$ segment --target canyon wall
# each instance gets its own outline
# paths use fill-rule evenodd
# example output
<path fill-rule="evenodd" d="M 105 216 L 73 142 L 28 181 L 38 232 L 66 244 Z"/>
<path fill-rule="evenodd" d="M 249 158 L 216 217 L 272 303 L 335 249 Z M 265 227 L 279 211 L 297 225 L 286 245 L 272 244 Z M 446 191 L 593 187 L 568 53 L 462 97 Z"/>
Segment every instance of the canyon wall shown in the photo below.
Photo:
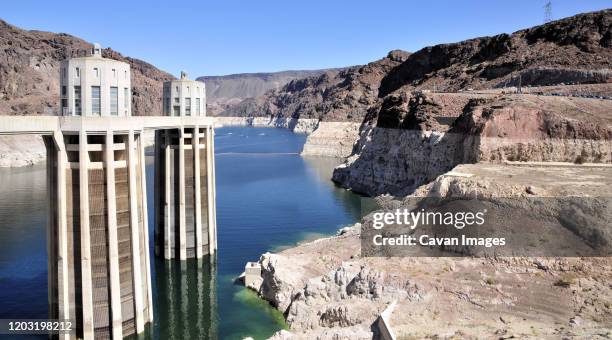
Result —
<path fill-rule="evenodd" d="M 417 94 L 385 101 L 379 110 L 376 125 L 365 125 L 352 155 L 334 171 L 333 182 L 354 191 L 374 196 L 382 194 L 405 195 L 451 169 L 458 164 L 484 162 L 502 163 L 508 161 L 531 161 L 589 163 L 612 163 L 612 128 L 609 123 L 610 101 L 597 99 L 575 98 L 570 102 L 566 99 L 520 95 Z"/>

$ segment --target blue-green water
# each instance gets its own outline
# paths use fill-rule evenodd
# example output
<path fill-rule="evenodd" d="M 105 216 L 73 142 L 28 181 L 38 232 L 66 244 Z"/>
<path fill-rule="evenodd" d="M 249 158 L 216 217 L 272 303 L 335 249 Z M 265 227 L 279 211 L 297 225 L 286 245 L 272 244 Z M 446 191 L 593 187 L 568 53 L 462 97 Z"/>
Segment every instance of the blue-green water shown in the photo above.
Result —
<path fill-rule="evenodd" d="M 155 319 L 153 324 L 141 338 L 170 339 L 198 338 L 242 339 L 247 336 L 262 340 L 285 326 L 281 314 L 253 293 L 234 283 L 234 279 L 243 271 L 245 262 L 257 260 L 261 253 L 277 250 L 305 239 L 334 233 L 339 227 L 357 221 L 360 214 L 360 197 L 335 187 L 329 180 L 333 168 L 339 161 L 327 158 L 304 158 L 299 155 L 306 136 L 279 129 L 225 127 L 216 130 L 217 217 L 218 221 L 218 251 L 215 264 L 211 266 L 208 259 L 199 261 L 173 262 L 156 259 L 152 261 Z M 0 170 L 0 318 L 45 318 L 47 314 L 46 198 L 45 166 Z M 152 160 L 148 157 L 147 177 L 148 181 L 149 207 L 153 207 Z M 149 210 L 149 221 L 153 222 L 153 213 Z"/>

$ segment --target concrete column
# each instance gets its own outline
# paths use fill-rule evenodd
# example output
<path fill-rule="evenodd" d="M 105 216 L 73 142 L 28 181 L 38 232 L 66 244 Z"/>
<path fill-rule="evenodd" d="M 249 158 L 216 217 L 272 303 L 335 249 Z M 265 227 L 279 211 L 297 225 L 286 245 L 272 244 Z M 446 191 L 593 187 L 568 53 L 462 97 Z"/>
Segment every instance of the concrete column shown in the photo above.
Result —
<path fill-rule="evenodd" d="M 179 235 L 179 254 L 180 260 L 186 260 L 186 230 L 185 225 L 186 221 L 185 214 L 185 167 L 185 153 L 184 136 L 185 134 L 183 125 L 179 129 L 179 229 L 178 227 Z"/>
<path fill-rule="evenodd" d="M 214 197 L 212 188 L 214 184 L 213 171 L 213 162 L 214 154 L 212 154 L 212 142 L 211 133 L 212 129 L 209 127 L 207 127 L 206 132 L 206 152 L 207 174 L 207 197 L 208 219 L 209 253 L 212 257 L 216 250 L 215 243 L 215 236 L 214 219 L 213 212 L 214 208 L 213 203 Z"/>
<path fill-rule="evenodd" d="M 92 277 L 91 268 L 89 210 L 88 165 L 89 161 L 87 137 L 86 132 L 83 127 L 79 133 L 79 180 L 80 212 L 81 262 L 81 277 L 82 309 L 83 331 L 83 340 L 94 339 L 93 301 L 92 290 Z"/>
<path fill-rule="evenodd" d="M 110 296 L 110 303 L 112 323 L 111 332 L 113 339 L 122 339 L 121 291 L 120 286 L 119 256 L 118 251 L 117 222 L 116 208 L 115 181 L 114 150 L 113 131 L 107 130 L 106 134 L 105 149 L 105 158 L 107 199 L 108 237 Z"/>
<path fill-rule="evenodd" d="M 148 312 L 148 321 L 152 322 L 153 320 L 152 286 L 151 275 L 150 255 L 149 246 L 148 217 L 147 198 L 146 169 L 145 148 L 142 140 L 143 136 L 141 131 L 138 143 L 140 159 L 141 173 L 141 194 L 142 200 L 141 204 L 142 208 L 142 218 L 144 229 L 144 235 L 145 247 L 144 251 L 145 255 L 145 263 L 146 267 L 145 270 L 147 283 L 146 284 L 147 290 Z"/>
<path fill-rule="evenodd" d="M 129 130 L 126 148 L 128 161 L 128 175 L 129 195 L 130 217 L 131 247 L 133 282 L 134 306 L 136 333 L 140 333 L 144 330 L 143 313 L 143 299 L 141 270 L 140 251 L 140 239 L 138 215 L 138 204 L 137 200 L 139 196 L 137 192 L 137 183 L 136 166 L 137 160 L 135 151 L 134 134 L 134 130 Z"/>
<path fill-rule="evenodd" d="M 163 204 L 160 197 L 160 181 L 161 177 L 159 176 L 161 169 L 161 148 L 162 146 L 161 131 L 155 131 L 154 152 L 154 169 L 155 173 L 154 186 L 154 248 L 156 256 L 161 256 L 162 252 L 160 245 L 160 237 L 162 237 L 162 230 L 159 229 L 163 222 Z M 139 140 L 139 149 L 142 142 L 142 137 Z M 146 174 L 142 175 L 146 177 Z M 142 199 L 146 200 L 146 197 Z"/>
<path fill-rule="evenodd" d="M 171 138 L 169 130 L 165 130 L 165 136 L 164 150 L 165 158 L 164 162 L 165 168 L 165 176 L 164 180 L 165 190 L 164 205 L 165 209 L 164 236 L 164 249 L 165 259 L 172 259 L 172 250 L 171 245 L 170 232 L 173 226 L 174 222 L 171 216 L 171 213 L 174 208 L 171 204 L 171 197 L 170 197 L 172 185 L 170 179 L 171 160 L 170 153 L 171 147 L 170 149 Z"/>
<path fill-rule="evenodd" d="M 61 260 L 58 253 L 59 234 L 55 232 L 58 228 L 59 216 L 56 216 L 59 210 L 57 201 L 60 197 L 59 190 L 56 186 L 58 181 L 58 149 L 56 143 L 49 137 L 43 136 L 47 157 L 46 162 L 47 201 L 49 205 L 46 233 L 46 244 L 48 268 L 47 278 L 48 286 L 48 315 L 49 319 L 55 319 L 59 318 L 59 288 L 61 283 L 59 279 L 60 264 Z"/>
<path fill-rule="evenodd" d="M 215 141 L 214 137 L 215 133 L 214 129 L 211 126 L 211 146 L 210 150 L 212 163 L 211 164 L 212 170 L 211 168 L 212 174 L 212 189 L 211 187 L 213 198 L 212 202 L 213 210 L 212 208 L 213 222 L 212 227 L 214 231 L 214 246 L 215 252 L 217 249 L 217 226 L 216 221 L 217 223 L 216 216 L 216 163 L 214 149 L 215 151 Z"/>
<path fill-rule="evenodd" d="M 201 211 L 201 200 L 200 165 L 199 130 L 199 126 L 197 125 L 193 128 L 192 141 L 194 160 L 194 188 L 195 198 L 194 202 L 195 208 L 195 232 L 196 258 L 200 259 L 203 255 L 202 248 L 202 234 Z"/>
<path fill-rule="evenodd" d="M 56 131 L 53 136 L 57 151 L 56 166 L 57 184 L 57 197 L 52 198 L 56 200 L 57 216 L 57 245 L 52 245 L 57 247 L 57 279 L 59 320 L 66 320 L 71 318 L 70 311 L 68 268 L 68 240 L 66 215 L 67 211 L 66 194 L 66 184 L 67 156 L 62 132 Z M 60 339 L 69 339 L 69 334 L 61 334 Z"/>

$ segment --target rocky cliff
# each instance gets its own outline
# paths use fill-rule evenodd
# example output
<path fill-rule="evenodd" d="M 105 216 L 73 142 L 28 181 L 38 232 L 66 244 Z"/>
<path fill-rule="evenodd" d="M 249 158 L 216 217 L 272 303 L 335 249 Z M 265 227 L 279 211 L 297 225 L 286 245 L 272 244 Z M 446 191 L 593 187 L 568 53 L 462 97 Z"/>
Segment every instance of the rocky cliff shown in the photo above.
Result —
<path fill-rule="evenodd" d="M 611 163 L 612 101 L 601 96 L 612 93 L 612 74 L 609 69 L 612 58 L 611 29 L 612 9 L 598 12 L 583 14 L 513 33 L 424 48 L 410 55 L 403 63 L 392 70 L 381 80 L 378 100 L 369 108 L 363 124 L 359 142 L 352 155 L 334 173 L 333 180 L 342 186 L 370 195 L 386 193 L 404 195 L 460 163 L 518 161 L 549 161 Z M 540 87 L 529 94 L 516 94 L 516 88 L 502 88 L 519 80 L 523 86 L 554 83 L 554 95 L 543 95 L 548 91 Z M 573 91 L 586 91 L 589 98 L 571 96 Z M 566 86 L 563 82 L 594 84 Z M 454 93 L 441 93 L 441 91 L 459 91 Z"/>
<path fill-rule="evenodd" d="M 361 135 L 352 155 L 334 171 L 333 180 L 340 185 L 358 192 L 370 195 L 384 194 L 405 195 L 459 164 L 465 163 L 517 161 L 537 161 L 583 163 L 612 163 L 612 118 L 609 114 L 612 102 L 598 99 L 549 97 L 526 95 L 426 94 L 419 93 L 404 99 L 391 96 L 386 98 L 380 108 L 376 122 L 362 127 Z"/>
<path fill-rule="evenodd" d="M 414 53 L 401 65 L 385 76 L 381 83 L 380 94 L 383 97 L 403 87 L 452 92 L 467 88 L 482 89 L 517 85 L 520 79 L 522 85 L 548 85 L 573 82 L 578 83 L 609 82 L 612 75 L 610 68 L 612 57 L 612 9 L 582 14 L 512 33 L 472 39 L 456 43 L 438 45 L 424 48 Z"/>

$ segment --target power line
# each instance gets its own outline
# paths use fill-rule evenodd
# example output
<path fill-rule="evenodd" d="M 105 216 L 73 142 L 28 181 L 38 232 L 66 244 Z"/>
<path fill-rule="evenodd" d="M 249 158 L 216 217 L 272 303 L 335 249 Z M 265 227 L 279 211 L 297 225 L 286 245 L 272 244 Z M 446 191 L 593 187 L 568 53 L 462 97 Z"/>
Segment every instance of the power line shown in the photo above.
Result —
<path fill-rule="evenodd" d="M 551 1 L 547 1 L 544 7 L 544 23 L 547 23 L 552 21 L 552 3 Z"/>

